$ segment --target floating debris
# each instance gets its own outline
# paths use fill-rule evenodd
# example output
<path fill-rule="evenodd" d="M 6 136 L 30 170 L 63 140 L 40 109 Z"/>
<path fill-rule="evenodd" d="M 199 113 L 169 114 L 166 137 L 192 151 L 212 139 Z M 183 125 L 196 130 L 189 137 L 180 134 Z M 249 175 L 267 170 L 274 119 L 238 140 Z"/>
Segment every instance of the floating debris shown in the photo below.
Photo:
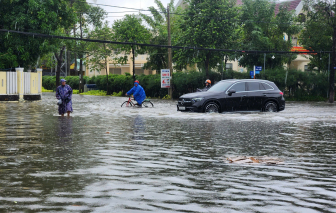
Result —
<path fill-rule="evenodd" d="M 226 159 L 230 162 L 228 163 L 243 164 L 266 164 L 273 165 L 282 164 L 284 163 L 282 159 L 278 158 L 263 156 L 256 156 L 258 157 L 250 156 L 241 156 L 237 157 L 229 157 Z"/>

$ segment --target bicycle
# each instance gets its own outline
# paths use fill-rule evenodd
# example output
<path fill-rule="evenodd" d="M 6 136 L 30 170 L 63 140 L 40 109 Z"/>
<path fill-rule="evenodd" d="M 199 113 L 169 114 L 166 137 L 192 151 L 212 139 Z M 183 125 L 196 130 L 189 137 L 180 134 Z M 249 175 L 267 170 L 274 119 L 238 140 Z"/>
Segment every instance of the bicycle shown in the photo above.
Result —
<path fill-rule="evenodd" d="M 123 107 L 134 107 L 137 105 L 133 103 L 130 95 L 128 101 L 122 102 L 124 103 L 120 106 Z M 154 107 L 154 105 L 149 99 L 145 99 L 142 103 L 141 106 L 148 108 L 150 108 Z"/>

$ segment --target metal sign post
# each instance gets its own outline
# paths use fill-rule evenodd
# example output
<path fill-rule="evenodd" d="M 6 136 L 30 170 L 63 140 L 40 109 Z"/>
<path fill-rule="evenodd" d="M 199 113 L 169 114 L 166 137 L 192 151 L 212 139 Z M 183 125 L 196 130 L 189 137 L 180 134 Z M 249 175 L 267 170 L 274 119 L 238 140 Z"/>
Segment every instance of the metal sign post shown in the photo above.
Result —
<path fill-rule="evenodd" d="M 253 69 L 253 71 L 250 71 L 251 78 L 255 79 L 255 75 L 257 74 L 261 74 L 260 73 L 262 70 L 262 66 L 254 66 Z"/>
<path fill-rule="evenodd" d="M 253 68 L 253 74 L 255 80 L 255 65 Z"/>

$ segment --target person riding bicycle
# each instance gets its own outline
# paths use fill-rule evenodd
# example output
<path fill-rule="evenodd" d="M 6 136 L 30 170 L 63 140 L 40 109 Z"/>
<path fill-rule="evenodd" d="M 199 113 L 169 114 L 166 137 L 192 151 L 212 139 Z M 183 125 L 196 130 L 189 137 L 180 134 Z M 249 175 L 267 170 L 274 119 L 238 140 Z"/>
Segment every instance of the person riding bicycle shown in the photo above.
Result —
<path fill-rule="evenodd" d="M 137 105 L 140 106 L 141 106 L 143 101 L 145 100 L 146 96 L 145 92 L 142 86 L 139 85 L 139 81 L 137 79 L 134 83 L 134 87 L 126 93 L 126 96 L 128 96 L 132 94 L 133 94 L 134 99 L 137 101 Z"/>
<path fill-rule="evenodd" d="M 197 89 L 198 92 L 204 92 L 210 89 L 211 87 L 211 80 L 207 79 L 205 82 L 205 87 L 202 89 Z"/>

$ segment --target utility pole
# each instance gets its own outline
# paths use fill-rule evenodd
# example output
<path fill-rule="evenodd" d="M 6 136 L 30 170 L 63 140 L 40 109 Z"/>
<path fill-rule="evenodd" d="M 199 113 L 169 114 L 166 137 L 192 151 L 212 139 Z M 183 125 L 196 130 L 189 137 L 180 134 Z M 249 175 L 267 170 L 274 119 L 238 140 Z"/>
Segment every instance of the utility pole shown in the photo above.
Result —
<path fill-rule="evenodd" d="M 170 72 L 171 77 L 170 82 L 170 87 L 168 91 L 168 93 L 172 100 L 173 93 L 172 90 L 172 79 L 173 81 L 172 76 L 173 76 L 172 59 L 172 49 L 170 48 L 168 48 L 168 65 Z M 169 5 L 168 3 L 167 10 L 167 19 L 168 35 L 168 46 L 171 46 L 171 39 L 170 22 L 170 16 Z"/>
<path fill-rule="evenodd" d="M 80 85 L 79 92 L 82 93 L 84 92 L 83 79 L 84 81 L 83 74 L 83 54 L 81 49 L 80 52 L 81 50 L 80 57 Z M 82 22 L 82 13 L 80 13 L 80 36 L 82 40 L 83 38 Z"/>
<path fill-rule="evenodd" d="M 264 79 L 266 79 L 266 74 L 265 63 L 266 57 L 266 53 L 264 53 Z"/>
<path fill-rule="evenodd" d="M 333 25 L 333 34 L 332 39 L 333 37 L 332 55 L 332 66 L 330 71 L 329 84 L 329 103 L 333 103 L 334 102 L 335 88 L 335 75 L 336 59 L 335 61 L 336 53 L 336 26 Z"/>

